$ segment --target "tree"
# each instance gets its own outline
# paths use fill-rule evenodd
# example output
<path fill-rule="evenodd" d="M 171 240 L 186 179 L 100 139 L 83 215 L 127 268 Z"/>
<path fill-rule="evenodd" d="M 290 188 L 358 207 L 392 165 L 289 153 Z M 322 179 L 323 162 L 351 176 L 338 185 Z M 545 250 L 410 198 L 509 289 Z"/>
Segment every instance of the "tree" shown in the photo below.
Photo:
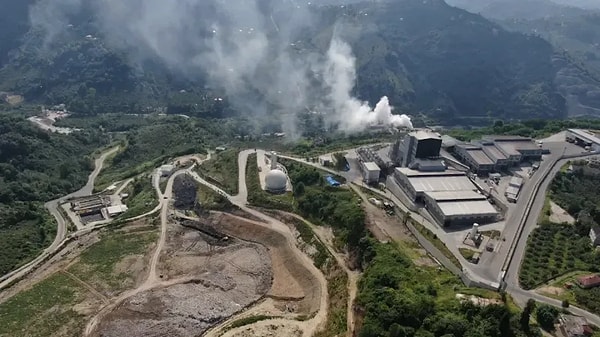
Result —
<path fill-rule="evenodd" d="M 530 329 L 529 323 L 530 321 L 530 316 L 533 311 L 534 311 L 536 304 L 535 300 L 533 299 L 529 299 L 522 313 L 521 312 L 520 323 L 521 327 L 523 331 L 528 332 Z"/>
<path fill-rule="evenodd" d="M 305 190 L 305 186 L 303 182 L 300 182 L 295 186 L 294 191 L 295 196 L 300 196 L 304 194 Z"/>
<path fill-rule="evenodd" d="M 550 331 L 554 330 L 554 322 L 558 315 L 558 310 L 554 307 L 547 305 L 542 305 L 537 308 L 536 314 L 536 318 L 541 327 L 546 330 Z"/>

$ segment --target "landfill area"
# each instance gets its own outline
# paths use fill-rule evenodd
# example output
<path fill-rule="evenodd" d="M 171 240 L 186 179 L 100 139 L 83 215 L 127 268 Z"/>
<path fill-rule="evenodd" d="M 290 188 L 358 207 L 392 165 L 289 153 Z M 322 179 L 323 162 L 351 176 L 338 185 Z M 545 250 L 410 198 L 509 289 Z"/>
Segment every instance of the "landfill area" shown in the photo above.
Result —
<path fill-rule="evenodd" d="M 201 218 L 193 218 L 172 215 L 173 220 L 168 229 L 166 243 L 158 265 L 160 286 L 140 292 L 129 298 L 102 319 L 94 336 L 196 336 L 204 334 L 208 329 L 258 303 L 268 301 L 270 314 L 280 316 L 288 315 L 307 317 L 318 312 L 322 293 L 320 284 L 302 261 L 284 236 L 260 223 L 225 213 L 212 213 Z M 254 326 L 254 334 L 267 336 L 270 326 Z M 291 335 L 297 333 L 290 330 Z"/>

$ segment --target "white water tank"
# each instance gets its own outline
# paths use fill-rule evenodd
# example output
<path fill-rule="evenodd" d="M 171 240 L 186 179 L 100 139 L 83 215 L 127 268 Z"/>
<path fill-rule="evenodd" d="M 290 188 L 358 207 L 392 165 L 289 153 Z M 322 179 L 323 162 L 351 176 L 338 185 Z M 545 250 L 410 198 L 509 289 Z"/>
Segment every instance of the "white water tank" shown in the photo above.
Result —
<path fill-rule="evenodd" d="M 479 224 L 475 223 L 474 223 L 472 228 L 470 234 L 471 239 L 475 239 L 477 237 L 479 229 Z"/>
<path fill-rule="evenodd" d="M 267 173 L 265 180 L 265 187 L 267 191 L 274 193 L 278 193 L 285 192 L 287 184 L 287 177 L 285 173 L 278 169 L 274 169 Z"/>

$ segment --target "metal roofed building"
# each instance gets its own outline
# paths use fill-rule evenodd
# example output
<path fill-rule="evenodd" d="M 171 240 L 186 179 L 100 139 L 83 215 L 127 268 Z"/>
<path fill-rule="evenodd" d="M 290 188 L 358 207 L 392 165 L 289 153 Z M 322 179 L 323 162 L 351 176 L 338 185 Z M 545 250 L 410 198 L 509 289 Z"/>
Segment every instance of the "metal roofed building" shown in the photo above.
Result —
<path fill-rule="evenodd" d="M 492 144 L 500 150 L 503 154 L 507 156 L 510 165 L 515 165 L 526 160 L 537 160 L 541 159 L 544 150 L 530 138 L 517 136 L 487 136 L 483 138 L 482 143 Z"/>
<path fill-rule="evenodd" d="M 446 192 L 429 192 L 425 193 L 425 204 L 430 213 L 438 222 L 444 226 L 457 225 L 470 225 L 474 223 L 486 223 L 495 221 L 498 215 L 497 210 L 488 202 L 486 197 L 481 194 L 474 191 L 450 191 Z"/>
<path fill-rule="evenodd" d="M 403 141 L 402 141 L 398 150 L 399 159 L 392 158 L 393 161 L 399 162 L 401 166 L 406 167 L 410 165 L 415 159 L 424 159 L 437 158 L 439 157 L 442 144 L 442 138 L 439 134 L 429 130 L 419 130 L 411 132 L 405 136 Z"/>
<path fill-rule="evenodd" d="M 379 179 L 381 171 L 380 167 L 374 162 L 361 162 L 360 164 L 363 175 L 363 179 L 367 184 L 371 184 L 379 182 Z"/>
<path fill-rule="evenodd" d="M 488 202 L 486 197 L 478 192 L 477 188 L 464 172 L 451 170 L 447 170 L 443 172 L 422 172 L 406 168 L 395 168 L 394 179 L 413 202 L 424 204 L 436 221 L 444 226 L 462 224 L 483 223 L 492 222 L 497 219 L 498 213 L 494 207 Z"/>
<path fill-rule="evenodd" d="M 422 172 L 406 168 L 396 168 L 394 175 L 395 180 L 399 185 L 413 201 L 418 203 L 424 201 L 424 193 L 429 192 L 460 191 L 473 191 L 477 190 L 476 186 L 470 181 L 464 172 L 458 171 L 447 170 L 443 172 Z"/>
<path fill-rule="evenodd" d="M 595 134 L 585 130 L 579 129 L 568 129 L 567 138 L 570 138 L 574 140 L 574 142 L 581 146 L 590 146 L 590 149 L 594 151 L 600 151 L 600 138 Z"/>
<path fill-rule="evenodd" d="M 458 157 L 462 160 L 470 167 L 472 171 L 480 175 L 489 173 L 495 171 L 495 163 L 483 150 L 480 146 L 469 144 L 460 144 L 455 147 L 455 152 Z"/>
<path fill-rule="evenodd" d="M 483 152 L 493 161 L 495 166 L 495 170 L 503 170 L 507 168 L 509 164 L 508 161 L 508 157 L 499 149 L 492 143 L 482 143 L 481 146 Z"/>

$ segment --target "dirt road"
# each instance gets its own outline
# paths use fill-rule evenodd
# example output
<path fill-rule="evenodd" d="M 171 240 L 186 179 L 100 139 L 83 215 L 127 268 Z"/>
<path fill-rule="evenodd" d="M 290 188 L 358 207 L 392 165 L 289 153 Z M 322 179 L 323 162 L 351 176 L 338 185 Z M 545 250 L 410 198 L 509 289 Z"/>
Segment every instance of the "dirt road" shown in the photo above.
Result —
<path fill-rule="evenodd" d="M 323 227 L 312 224 L 311 222 L 294 213 L 282 212 L 283 213 L 296 218 L 307 223 L 311 228 L 320 241 L 324 244 L 330 253 L 335 259 L 339 266 L 344 270 L 348 277 L 348 283 L 347 288 L 348 292 L 347 309 L 347 328 L 348 326 L 347 335 L 349 337 L 353 335 L 353 329 L 355 321 L 354 316 L 353 305 L 358 292 L 358 281 L 361 275 L 359 271 L 352 270 L 347 266 L 344 255 L 336 251 L 333 247 L 334 234 L 331 230 Z"/>

